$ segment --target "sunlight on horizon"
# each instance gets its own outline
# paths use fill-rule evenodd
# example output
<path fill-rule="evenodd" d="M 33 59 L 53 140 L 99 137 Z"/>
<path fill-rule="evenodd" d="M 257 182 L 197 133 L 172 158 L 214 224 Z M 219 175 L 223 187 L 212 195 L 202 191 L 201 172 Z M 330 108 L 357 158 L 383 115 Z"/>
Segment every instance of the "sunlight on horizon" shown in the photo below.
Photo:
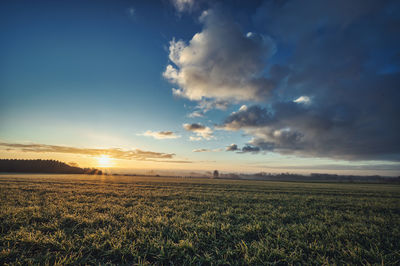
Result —
<path fill-rule="evenodd" d="M 111 158 L 107 155 L 102 155 L 98 157 L 97 156 L 98 166 L 98 167 L 107 168 L 108 168 L 113 166 L 113 163 L 112 158 Z"/>

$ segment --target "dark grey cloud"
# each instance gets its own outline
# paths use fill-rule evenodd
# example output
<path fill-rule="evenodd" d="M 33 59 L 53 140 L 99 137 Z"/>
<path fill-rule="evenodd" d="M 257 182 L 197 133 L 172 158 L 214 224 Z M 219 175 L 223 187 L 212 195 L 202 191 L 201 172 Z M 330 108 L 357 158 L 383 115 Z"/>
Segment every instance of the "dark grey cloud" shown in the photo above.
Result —
<path fill-rule="evenodd" d="M 213 7 L 202 17 L 203 29 L 188 43 L 181 41 L 172 41 L 170 45 L 170 58 L 173 64 L 167 66 L 164 76 L 179 87 L 174 93 L 192 100 L 224 101 L 228 104 L 246 103 L 250 107 L 244 106 L 227 117 L 219 127 L 228 130 L 242 130 L 253 138 L 240 152 L 270 151 L 286 154 L 352 160 L 400 160 L 400 118 L 400 33 L 400 2 L 393 0 L 382 1 L 370 0 L 339 1 L 309 0 L 267 0 L 257 8 L 250 27 L 255 33 L 244 34 L 238 21 L 227 15 L 221 16 L 218 8 Z"/>
<path fill-rule="evenodd" d="M 226 151 L 235 151 L 239 150 L 239 149 L 237 145 L 238 144 L 232 144 L 226 147 Z"/>
<path fill-rule="evenodd" d="M 245 145 L 242 149 L 241 152 L 244 153 L 252 152 L 253 153 L 258 153 L 260 150 L 260 148 L 256 146 L 249 145 Z"/>
<path fill-rule="evenodd" d="M 238 111 L 233 113 L 228 117 L 224 120 L 223 128 L 230 130 L 236 130 L 240 129 L 244 127 L 259 127 L 265 125 L 272 122 L 273 117 L 270 115 L 266 109 L 256 105 L 249 107 L 243 105 Z"/>
<path fill-rule="evenodd" d="M 193 123 L 191 124 L 185 124 L 183 125 L 184 129 L 188 130 L 189 131 L 194 131 L 203 130 L 207 127 L 198 123 Z"/>
<path fill-rule="evenodd" d="M 301 104 L 292 102 L 280 102 L 270 106 L 275 111 L 272 113 L 261 107 L 250 107 L 234 113 L 225 120 L 221 127 L 227 130 L 237 130 L 241 129 L 253 137 L 249 144 L 253 147 L 258 147 L 260 151 L 273 151 L 286 154 L 295 154 L 307 156 L 326 157 L 351 160 L 366 159 L 393 160 L 400 160 L 400 145 L 397 135 L 399 128 L 398 122 L 393 118 L 391 124 L 384 118 L 371 114 L 374 110 L 361 112 L 354 106 L 327 105 L 323 107 L 316 105 L 305 106 Z M 252 119 L 242 119 L 249 117 Z"/>
<path fill-rule="evenodd" d="M 333 164 L 311 165 L 292 165 L 278 166 L 264 165 L 260 165 L 261 167 L 281 169 L 283 168 L 287 169 L 304 170 L 352 170 L 379 171 L 400 171 L 400 164 L 383 164 L 380 163 L 376 164 L 340 164 Z"/>
<path fill-rule="evenodd" d="M 272 151 L 286 154 L 352 160 L 400 160 L 400 139 L 398 135 L 400 131 L 400 57 L 400 34 L 396 33 L 400 27 L 400 3 L 396 1 L 305 1 L 290 0 L 286 1 L 267 1 L 258 9 L 254 22 L 259 31 L 263 30 L 272 37 L 277 44 L 277 54 L 270 60 L 269 76 L 277 84 L 270 98 L 264 104 L 247 107 L 229 115 L 220 126 L 228 130 L 237 130 L 241 129 L 254 138 L 248 143 L 253 147 L 257 147 L 262 151 Z"/>
<path fill-rule="evenodd" d="M 363 0 L 347 1 L 292 0 L 288 1 L 267 1 L 259 8 L 254 20 L 256 25 L 268 32 L 278 44 L 278 49 L 277 55 L 287 57 L 278 67 L 272 63 L 270 74 L 282 81 L 275 91 L 275 100 L 287 100 L 303 96 L 313 96 L 317 104 L 324 105 L 339 100 L 351 105 L 359 101 L 363 104 L 370 104 L 375 100 L 369 94 L 385 94 L 390 98 L 397 96 L 384 91 L 395 87 L 397 81 L 392 79 L 388 72 L 398 76 L 400 68 L 400 59 L 395 55 L 399 53 L 400 38 L 397 30 L 400 25 L 400 5 L 398 1 L 385 1 Z M 288 46 L 287 51 L 279 50 L 283 46 Z"/>
<path fill-rule="evenodd" d="M 276 38 L 288 41 L 294 40 L 296 41 L 306 36 L 321 32 L 327 27 L 334 27 L 339 30 L 343 30 L 356 24 L 361 20 L 370 20 L 380 15 L 391 16 L 399 9 L 395 1 L 359 0 L 351 0 L 353 1 L 341 0 L 334 1 L 322 0 L 266 0 L 258 9 L 254 18 L 255 25 L 259 25 Z M 369 24 L 373 27 L 375 25 Z"/>

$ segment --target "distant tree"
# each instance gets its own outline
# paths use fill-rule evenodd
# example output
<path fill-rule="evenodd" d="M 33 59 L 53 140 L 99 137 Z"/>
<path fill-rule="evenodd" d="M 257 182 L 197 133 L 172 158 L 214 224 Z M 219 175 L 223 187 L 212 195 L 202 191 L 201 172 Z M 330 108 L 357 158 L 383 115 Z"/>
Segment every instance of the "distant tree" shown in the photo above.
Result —
<path fill-rule="evenodd" d="M 219 177 L 219 173 L 218 170 L 214 170 L 213 174 L 213 178 L 218 178 Z"/>

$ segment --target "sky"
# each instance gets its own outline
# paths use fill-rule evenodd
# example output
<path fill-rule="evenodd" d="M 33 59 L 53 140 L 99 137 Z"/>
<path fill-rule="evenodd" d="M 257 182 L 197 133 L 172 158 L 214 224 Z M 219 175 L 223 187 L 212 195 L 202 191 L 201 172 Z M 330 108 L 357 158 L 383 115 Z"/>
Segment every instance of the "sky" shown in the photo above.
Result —
<path fill-rule="evenodd" d="M 103 167 L 112 169 L 212 171 L 254 173 L 258 172 L 325 173 L 379 175 L 400 175 L 400 37 L 400 5 L 398 1 L 359 0 L 345 1 L 296 0 L 234 1 L 179 0 L 143 1 L 19 1 L 4 0 L 0 6 L 0 158 L 55 159 L 85 167 Z"/>

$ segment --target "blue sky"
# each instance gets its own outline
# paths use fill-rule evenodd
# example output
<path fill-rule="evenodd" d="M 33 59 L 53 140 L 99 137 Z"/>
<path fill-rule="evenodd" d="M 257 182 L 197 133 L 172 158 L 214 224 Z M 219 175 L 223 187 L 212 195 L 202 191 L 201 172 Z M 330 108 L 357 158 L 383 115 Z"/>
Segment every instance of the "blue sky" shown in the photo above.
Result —
<path fill-rule="evenodd" d="M 3 1 L 1 10 L 0 61 L 0 136 L 2 157 L 55 158 L 95 165 L 95 157 L 105 153 L 115 160 L 115 166 L 127 168 L 184 169 L 200 170 L 217 168 L 224 171 L 255 172 L 259 171 L 328 172 L 399 175 L 400 145 L 395 133 L 399 128 L 398 88 L 400 43 L 396 28 L 399 24 L 399 5 L 394 1 L 352 1 L 324 4 L 319 1 L 287 1 L 282 4 L 271 1 L 175 1 Z M 162 157 L 131 157 L 126 154 L 135 150 L 156 152 Z M 88 152 L 63 152 L 55 146 L 100 150 Z M 120 156 L 107 149 L 118 149 L 126 153 Z M 236 144 L 235 149 L 226 150 L 230 144 Z M 29 145 L 21 148 L 14 144 Z M 171 154 L 166 160 L 163 154 Z"/>

